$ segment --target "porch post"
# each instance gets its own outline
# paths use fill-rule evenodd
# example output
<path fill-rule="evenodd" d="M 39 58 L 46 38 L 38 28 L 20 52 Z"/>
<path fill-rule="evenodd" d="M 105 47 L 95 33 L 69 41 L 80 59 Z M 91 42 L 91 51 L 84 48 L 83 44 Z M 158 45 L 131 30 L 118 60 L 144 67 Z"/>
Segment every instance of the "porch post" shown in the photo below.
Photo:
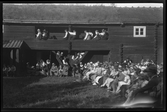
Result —
<path fill-rule="evenodd" d="M 11 49 L 10 52 L 10 65 L 14 64 L 13 63 L 13 49 Z"/>
<path fill-rule="evenodd" d="M 20 72 L 20 50 L 18 49 L 16 49 L 16 71 L 18 75 Z"/>
<path fill-rule="evenodd" d="M 122 65 L 123 61 L 123 44 L 121 44 L 120 47 L 120 62 Z"/>

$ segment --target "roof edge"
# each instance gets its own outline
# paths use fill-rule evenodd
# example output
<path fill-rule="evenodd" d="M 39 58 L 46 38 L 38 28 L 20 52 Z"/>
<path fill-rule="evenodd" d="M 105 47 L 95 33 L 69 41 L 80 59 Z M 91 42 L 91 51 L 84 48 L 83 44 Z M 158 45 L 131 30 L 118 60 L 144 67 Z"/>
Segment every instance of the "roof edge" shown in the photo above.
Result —
<path fill-rule="evenodd" d="M 154 21 L 150 22 L 123 22 L 105 21 L 102 22 L 98 21 L 90 21 L 92 22 L 84 21 L 63 21 L 59 20 L 61 21 L 47 20 L 23 20 L 9 19 L 4 19 L 3 22 L 5 24 L 154 24 L 156 23 L 163 24 L 163 22 L 157 22 L 159 21 L 152 22 Z"/>

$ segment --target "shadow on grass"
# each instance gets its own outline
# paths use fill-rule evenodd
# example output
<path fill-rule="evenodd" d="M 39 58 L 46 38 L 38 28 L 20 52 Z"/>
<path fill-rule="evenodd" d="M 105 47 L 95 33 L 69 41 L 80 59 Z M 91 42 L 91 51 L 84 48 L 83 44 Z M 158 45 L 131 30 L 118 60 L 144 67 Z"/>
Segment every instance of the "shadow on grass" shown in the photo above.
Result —
<path fill-rule="evenodd" d="M 14 88 L 18 88 L 19 90 L 23 88 L 24 87 L 25 87 L 30 84 L 36 82 L 37 82 L 42 78 L 45 76 L 35 76 L 33 77 L 4 77 L 3 80 L 3 90 L 8 89 L 10 89 L 10 87 L 14 89 Z"/>
<path fill-rule="evenodd" d="M 67 77 L 63 78 L 59 77 L 27 77 L 27 79 L 25 78 L 14 80 L 9 79 L 9 80 L 3 83 L 7 84 L 5 89 L 7 92 L 7 89 L 11 89 L 10 91 L 14 90 L 13 86 L 14 87 L 16 88 L 15 92 L 7 93 L 9 94 L 4 94 L 3 101 L 3 107 L 6 108 L 110 108 L 110 104 L 111 105 L 116 102 L 115 101 L 113 96 L 113 98 L 109 96 L 106 95 L 106 89 L 98 87 L 99 86 L 92 86 L 90 83 L 86 82 L 74 82 L 76 79 L 72 77 Z M 9 84 L 7 82 L 11 81 Z M 9 87 L 10 84 L 11 87 Z M 13 83 L 14 85 L 11 84 Z"/>
<path fill-rule="evenodd" d="M 86 87 L 87 83 L 88 82 L 70 82 L 66 81 L 66 83 L 54 84 L 43 84 L 41 85 L 39 84 L 31 86 L 26 86 L 29 84 L 36 81 L 40 81 L 38 80 L 41 78 L 35 79 L 37 77 L 32 77 L 34 81 L 30 81 L 30 79 L 31 78 L 27 78 L 27 80 L 29 79 L 29 81 L 26 81 L 24 83 L 23 79 L 19 79 L 21 82 L 18 84 L 19 83 L 15 80 L 11 82 L 14 83 L 12 82 L 18 83 L 14 86 L 18 86 L 16 91 L 5 94 L 6 93 L 4 91 L 3 98 L 3 107 L 5 108 L 26 107 L 30 107 L 34 105 L 42 104 L 47 102 L 54 101 L 54 100 L 59 102 L 60 101 L 64 101 L 65 104 L 70 101 L 72 100 L 70 99 L 69 99 L 71 95 L 75 95 L 82 91 L 85 85 Z M 13 85 L 11 85 L 11 88 L 7 87 L 6 82 L 4 82 L 6 89 L 4 90 L 6 91 L 7 88 L 11 90 L 9 91 L 13 90 L 12 87 Z M 19 85 L 22 81 L 23 85 Z M 58 78 L 54 80 L 59 80 Z M 13 79 L 9 79 L 8 81 L 9 81 Z M 70 105 L 72 103 L 71 101 Z M 58 103 L 59 105 L 61 104 L 59 103 Z M 48 78 L 47 80 L 49 80 Z M 66 80 L 68 80 L 67 78 Z M 58 105 L 57 107 L 59 107 Z M 42 102 L 44 103 L 41 103 Z"/>

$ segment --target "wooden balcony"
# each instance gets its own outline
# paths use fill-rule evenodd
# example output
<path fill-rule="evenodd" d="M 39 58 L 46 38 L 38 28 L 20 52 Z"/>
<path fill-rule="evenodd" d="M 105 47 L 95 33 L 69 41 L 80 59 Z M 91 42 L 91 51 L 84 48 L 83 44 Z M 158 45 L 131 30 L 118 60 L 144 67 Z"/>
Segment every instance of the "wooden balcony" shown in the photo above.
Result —
<path fill-rule="evenodd" d="M 118 51 L 118 49 L 120 46 L 120 44 L 122 44 L 130 46 L 134 46 L 149 45 L 153 46 L 154 43 L 150 41 L 147 39 L 139 39 L 137 38 L 125 39 L 114 38 L 110 40 L 97 40 L 99 41 L 91 40 L 87 41 L 79 40 L 70 40 L 72 41 L 64 40 L 56 40 L 52 39 L 46 40 L 42 40 L 30 39 L 24 40 L 26 44 L 31 48 L 29 49 L 38 50 L 68 50 L 69 48 L 69 44 L 71 41 L 72 45 L 72 50 L 80 50 L 85 51 L 90 50 L 88 51 L 95 50 L 113 50 Z"/>

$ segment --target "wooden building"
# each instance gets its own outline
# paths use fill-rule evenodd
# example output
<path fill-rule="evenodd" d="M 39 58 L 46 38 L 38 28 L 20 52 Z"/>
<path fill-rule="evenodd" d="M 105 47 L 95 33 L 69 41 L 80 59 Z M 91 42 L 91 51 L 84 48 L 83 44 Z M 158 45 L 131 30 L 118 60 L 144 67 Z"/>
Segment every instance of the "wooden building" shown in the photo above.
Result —
<path fill-rule="evenodd" d="M 142 59 L 148 59 L 146 58 L 152 59 L 160 63 L 163 61 L 163 8 L 122 8 L 121 10 L 129 11 L 128 15 L 123 12 L 113 12 L 115 13 L 119 13 L 117 17 L 115 17 L 111 18 L 111 21 L 102 21 L 98 22 L 94 21 L 75 21 L 47 20 L 29 20 L 7 19 L 3 19 L 3 40 L 16 40 L 23 41 L 27 46 L 27 48 L 22 55 L 21 59 L 23 63 L 29 62 L 33 65 L 40 59 L 46 60 L 50 55 L 53 57 L 52 51 L 63 51 L 67 53 L 69 46 L 69 42 L 73 43 L 72 44 L 72 52 L 79 51 L 88 51 L 87 54 L 83 60 L 83 62 L 90 61 L 105 61 L 109 60 L 114 61 L 120 61 L 121 57 L 120 52 L 124 51 L 123 52 L 123 59 L 128 58 L 132 59 L 134 62 L 138 62 Z M 78 38 L 86 29 L 94 33 L 96 29 L 100 31 L 103 29 L 108 30 L 109 34 L 109 40 L 104 40 L 94 41 L 92 40 L 88 41 L 84 41 Z M 45 29 L 49 32 L 49 37 L 53 36 L 53 35 L 57 37 L 57 39 L 39 40 L 36 39 L 35 36 L 37 29 L 41 29 L 41 30 Z M 72 30 L 76 30 L 78 39 L 67 41 L 69 40 L 62 40 L 65 33 L 64 32 L 65 29 Z M 113 18 L 118 18 L 114 20 Z M 120 46 L 123 45 L 123 47 Z"/>

